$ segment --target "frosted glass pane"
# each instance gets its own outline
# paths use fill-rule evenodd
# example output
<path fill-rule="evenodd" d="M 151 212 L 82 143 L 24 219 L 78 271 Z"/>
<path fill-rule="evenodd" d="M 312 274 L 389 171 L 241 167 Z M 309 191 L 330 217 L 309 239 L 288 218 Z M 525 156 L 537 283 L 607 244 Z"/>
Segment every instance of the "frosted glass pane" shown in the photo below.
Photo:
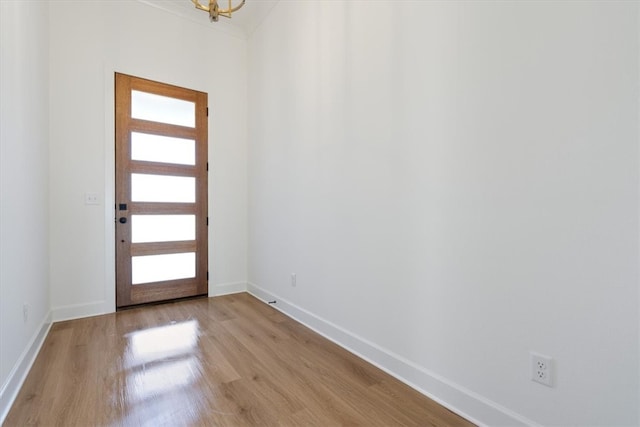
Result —
<path fill-rule="evenodd" d="M 155 242 L 178 241 L 195 240 L 195 215 L 131 215 L 132 237 L 132 243 Z"/>
<path fill-rule="evenodd" d="M 178 138 L 134 132 L 131 133 L 131 158 L 135 160 L 159 162 L 176 164 L 191 165 L 195 165 L 195 140 Z"/>
<path fill-rule="evenodd" d="M 195 177 L 185 177 L 161 175 L 139 174 L 131 174 L 131 193 L 132 201 L 141 202 L 157 202 L 180 203 L 195 203 Z"/>
<path fill-rule="evenodd" d="M 189 253 L 167 254 L 159 255 L 137 256 L 132 257 L 132 285 L 138 284 L 195 277 L 196 265 L 196 261 L 195 252 Z"/>
<path fill-rule="evenodd" d="M 131 95 L 131 114 L 133 118 L 146 120 L 195 128 L 195 103 L 188 101 L 149 93 L 132 90 Z"/>

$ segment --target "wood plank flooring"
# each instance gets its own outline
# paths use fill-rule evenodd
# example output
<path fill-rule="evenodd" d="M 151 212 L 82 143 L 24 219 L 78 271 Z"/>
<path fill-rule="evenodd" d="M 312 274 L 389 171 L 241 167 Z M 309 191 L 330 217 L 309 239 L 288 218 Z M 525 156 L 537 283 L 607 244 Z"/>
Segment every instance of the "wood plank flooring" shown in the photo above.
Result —
<path fill-rule="evenodd" d="M 371 365 L 246 293 L 138 308 L 116 313 L 54 324 L 4 424 L 10 426 L 40 425 L 45 426 L 170 426 L 181 425 L 263 426 L 356 426 L 468 426 L 472 424 Z"/>

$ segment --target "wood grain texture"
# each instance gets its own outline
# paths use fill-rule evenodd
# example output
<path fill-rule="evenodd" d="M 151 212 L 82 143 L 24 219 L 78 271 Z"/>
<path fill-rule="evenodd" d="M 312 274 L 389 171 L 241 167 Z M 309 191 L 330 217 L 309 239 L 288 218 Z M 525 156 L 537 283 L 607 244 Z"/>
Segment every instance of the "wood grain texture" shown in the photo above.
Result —
<path fill-rule="evenodd" d="M 120 308 L 138 304 L 208 294 L 207 262 L 208 258 L 208 201 L 208 124 L 207 111 L 208 97 L 206 93 L 122 74 L 115 72 L 115 109 L 116 199 L 117 205 L 125 205 L 126 209 L 115 211 L 117 219 L 130 219 L 131 215 L 188 214 L 195 216 L 196 226 L 195 240 L 190 245 L 183 242 L 133 243 L 131 237 L 132 221 L 116 222 L 115 246 L 116 250 L 116 305 Z M 131 176 L 135 173 L 169 176 L 193 177 L 195 181 L 195 203 L 142 202 L 131 200 Z M 196 277 L 132 285 L 132 256 L 143 256 L 188 252 L 196 253 Z M 131 132 L 139 132 L 170 137 L 191 139 L 195 141 L 195 165 L 135 160 L 131 157 Z M 172 124 L 153 122 L 132 117 L 131 94 L 133 90 L 184 100 L 194 103 L 195 127 L 191 128 Z"/>
<path fill-rule="evenodd" d="M 468 426 L 472 424 L 373 366 L 249 295 L 245 293 L 212 298 L 205 298 L 137 308 L 116 313 L 54 324 L 5 422 L 5 426 L 41 425 L 46 426 L 214 425 L 231 426 L 327 426 L 350 425 L 375 426 Z"/>

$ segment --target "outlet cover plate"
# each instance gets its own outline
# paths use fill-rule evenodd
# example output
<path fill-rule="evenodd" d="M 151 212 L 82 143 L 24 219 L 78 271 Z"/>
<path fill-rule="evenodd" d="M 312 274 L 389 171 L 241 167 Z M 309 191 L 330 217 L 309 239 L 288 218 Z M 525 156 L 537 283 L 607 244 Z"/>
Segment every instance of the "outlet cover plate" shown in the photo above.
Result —
<path fill-rule="evenodd" d="M 553 358 L 536 353 L 532 352 L 530 354 L 531 380 L 549 387 L 553 387 L 554 369 Z"/>

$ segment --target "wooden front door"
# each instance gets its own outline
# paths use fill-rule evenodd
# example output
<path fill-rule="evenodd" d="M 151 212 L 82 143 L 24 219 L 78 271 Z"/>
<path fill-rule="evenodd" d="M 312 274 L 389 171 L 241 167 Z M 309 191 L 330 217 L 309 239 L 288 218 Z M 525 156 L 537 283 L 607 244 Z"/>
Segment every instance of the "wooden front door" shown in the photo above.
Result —
<path fill-rule="evenodd" d="M 207 141 L 208 133 L 206 93 L 116 73 L 115 78 L 116 162 L 116 204 L 115 209 L 116 233 L 116 304 L 118 308 L 139 304 L 208 294 L 207 249 L 208 222 L 207 213 Z"/>

